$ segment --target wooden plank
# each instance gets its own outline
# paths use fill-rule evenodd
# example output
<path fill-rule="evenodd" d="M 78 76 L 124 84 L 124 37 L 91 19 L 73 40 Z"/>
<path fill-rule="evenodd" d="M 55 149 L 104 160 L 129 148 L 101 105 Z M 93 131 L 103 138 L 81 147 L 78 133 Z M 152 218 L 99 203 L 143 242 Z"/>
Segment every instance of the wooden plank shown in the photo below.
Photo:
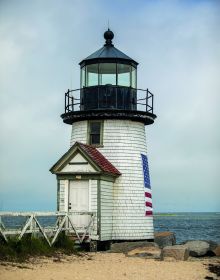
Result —
<path fill-rule="evenodd" d="M 47 216 L 63 216 L 67 214 L 67 212 L 63 211 L 55 212 L 1 212 L 0 210 L 0 217 L 7 216 L 15 216 L 13 217 L 22 216 L 24 217 L 34 215 L 36 218 L 36 216 L 40 217 Z M 74 214 L 81 215 L 89 215 L 94 214 L 94 212 L 84 211 L 72 211 L 68 213 Z"/>
<path fill-rule="evenodd" d="M 6 242 L 8 242 L 7 235 L 6 237 L 5 233 L 1 228 L 0 226 L 0 233 Z"/>
<path fill-rule="evenodd" d="M 1 217 L 6 216 L 15 216 L 13 217 L 21 216 L 26 217 L 24 216 L 29 216 L 33 215 L 38 216 L 62 216 L 63 214 L 63 212 L 6 212 L 0 211 L 0 215 Z"/>
<path fill-rule="evenodd" d="M 33 218 L 35 221 L 40 230 L 47 242 L 48 242 L 49 246 L 51 246 L 51 244 L 47 236 L 42 227 L 34 215 Z"/>
<path fill-rule="evenodd" d="M 65 222 L 67 222 L 67 216 L 65 215 L 61 221 L 61 222 L 52 240 L 50 246 L 53 245 L 57 238 L 64 225 Z"/>
<path fill-rule="evenodd" d="M 2 221 L 1 216 L 0 219 L 0 229 L 1 227 L 4 231 L 6 228 L 3 222 Z"/>
<path fill-rule="evenodd" d="M 68 215 L 67 217 L 69 222 L 77 237 L 80 242 L 80 238 L 79 234 L 76 229 L 72 222 L 72 221 Z"/>
<path fill-rule="evenodd" d="M 85 231 L 85 232 L 81 238 L 81 241 L 82 243 L 85 237 L 88 232 L 88 230 L 89 230 L 91 226 L 94 221 L 94 216 L 92 216 L 88 226 L 87 227 Z"/>
<path fill-rule="evenodd" d="M 32 214 L 30 217 L 26 222 L 26 223 L 21 231 L 20 236 L 19 234 L 18 240 L 20 240 L 26 231 L 28 227 L 30 227 L 34 216 Z"/>
<path fill-rule="evenodd" d="M 0 226 L 0 236 L 1 234 L 6 242 L 8 240 L 6 235 L 19 235 L 18 239 L 21 239 L 25 233 L 37 233 L 41 232 L 44 237 L 50 246 L 52 246 L 60 232 L 61 231 L 65 231 L 68 233 L 74 232 L 77 237 L 79 241 L 84 239 L 87 233 L 91 226 L 91 223 L 95 224 L 94 221 L 96 215 L 95 212 L 81 211 L 73 211 L 69 213 L 63 212 L 0 212 L 0 216 L 19 217 L 19 216 L 24 217 L 28 217 L 28 218 L 24 226 L 20 229 L 10 228 L 4 229 Z M 69 215 L 73 214 L 78 215 L 90 215 L 92 222 L 90 221 L 89 225 L 85 228 L 76 227 L 73 225 Z M 57 218 L 54 226 L 48 226 L 43 228 L 39 221 L 38 221 L 37 217 L 41 217 L 42 216 L 53 216 Z M 54 235 L 51 243 L 48 237 L 48 233 Z M 34 222 L 35 226 L 32 226 Z M 79 236 L 82 234 L 82 237 Z"/>

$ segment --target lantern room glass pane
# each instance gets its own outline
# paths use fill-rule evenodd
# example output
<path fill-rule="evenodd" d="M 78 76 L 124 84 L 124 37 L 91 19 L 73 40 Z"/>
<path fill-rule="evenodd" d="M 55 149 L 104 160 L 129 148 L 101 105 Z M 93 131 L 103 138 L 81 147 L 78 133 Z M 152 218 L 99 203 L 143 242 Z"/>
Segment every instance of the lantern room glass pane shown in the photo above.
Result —
<path fill-rule="evenodd" d="M 86 77 L 85 74 L 85 67 L 81 68 L 81 88 L 86 86 L 85 77 Z"/>
<path fill-rule="evenodd" d="M 99 73 L 100 85 L 116 85 L 116 63 L 100 63 L 99 66 Z"/>
<path fill-rule="evenodd" d="M 131 87 L 133 88 L 137 88 L 137 69 L 133 67 L 131 67 Z"/>
<path fill-rule="evenodd" d="M 86 68 L 86 85 L 87 87 L 91 86 L 95 86 L 98 85 L 98 64 L 90 64 L 92 65 L 87 65 Z"/>
<path fill-rule="evenodd" d="M 123 86 L 130 87 L 131 85 L 130 77 L 131 67 L 130 65 L 122 64 L 118 64 L 118 84 L 119 86 Z"/>

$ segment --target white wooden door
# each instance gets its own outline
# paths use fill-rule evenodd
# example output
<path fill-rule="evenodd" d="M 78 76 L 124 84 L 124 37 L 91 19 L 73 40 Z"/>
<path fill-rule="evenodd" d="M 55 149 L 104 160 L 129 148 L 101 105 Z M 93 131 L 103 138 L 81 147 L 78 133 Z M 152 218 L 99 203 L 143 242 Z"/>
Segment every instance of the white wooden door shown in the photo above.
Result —
<path fill-rule="evenodd" d="M 75 181 L 77 180 L 72 180 L 70 181 L 69 190 L 69 211 L 89 211 L 89 181 L 87 180 L 83 180 Z M 71 219 L 74 225 L 78 228 L 84 228 L 88 226 L 89 220 L 89 215 L 78 215 L 72 214 Z"/>

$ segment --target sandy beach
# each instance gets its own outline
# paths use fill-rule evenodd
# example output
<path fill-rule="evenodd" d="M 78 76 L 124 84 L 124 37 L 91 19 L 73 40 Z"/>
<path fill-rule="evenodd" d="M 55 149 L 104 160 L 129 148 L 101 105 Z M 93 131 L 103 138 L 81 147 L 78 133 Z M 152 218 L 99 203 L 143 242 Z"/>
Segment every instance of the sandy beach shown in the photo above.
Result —
<path fill-rule="evenodd" d="M 160 261 L 138 258 L 127 257 L 123 254 L 115 253 L 89 253 L 80 257 L 72 256 L 59 258 L 44 258 L 34 259 L 29 263 L 18 264 L 0 263 L 0 280 L 50 280 L 82 280 L 92 279 L 101 280 L 125 280 L 127 279 L 144 280 L 148 279 L 153 280 L 168 279 L 179 280 L 183 279 L 186 280 L 203 279 L 207 276 L 213 277 L 213 279 L 217 279 L 215 275 L 209 272 L 206 268 L 207 264 L 219 262 L 219 260 L 203 259 L 202 260 L 196 259 L 188 261 Z"/>

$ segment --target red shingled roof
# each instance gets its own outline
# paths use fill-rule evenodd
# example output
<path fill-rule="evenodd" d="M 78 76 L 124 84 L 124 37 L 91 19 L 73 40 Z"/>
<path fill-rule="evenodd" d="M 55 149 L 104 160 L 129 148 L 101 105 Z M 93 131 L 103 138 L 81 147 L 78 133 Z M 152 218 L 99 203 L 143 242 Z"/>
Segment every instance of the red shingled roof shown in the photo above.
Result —
<path fill-rule="evenodd" d="M 105 158 L 95 147 L 77 142 L 77 143 L 82 150 L 100 167 L 102 171 L 113 174 L 117 175 L 121 175 L 121 173 Z"/>

